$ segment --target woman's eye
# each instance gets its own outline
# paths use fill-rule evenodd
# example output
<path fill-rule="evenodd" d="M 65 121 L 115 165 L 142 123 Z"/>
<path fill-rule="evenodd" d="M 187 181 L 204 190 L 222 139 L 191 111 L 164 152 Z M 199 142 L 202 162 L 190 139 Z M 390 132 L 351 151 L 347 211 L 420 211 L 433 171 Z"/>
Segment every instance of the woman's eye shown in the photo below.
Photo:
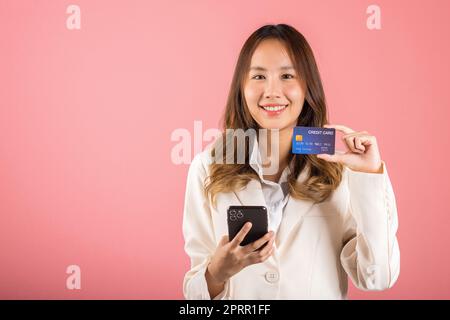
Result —
<path fill-rule="evenodd" d="M 290 74 L 285 74 L 282 76 L 289 76 L 291 77 L 287 79 L 295 78 L 294 77 L 294 76 Z"/>
<path fill-rule="evenodd" d="M 255 79 L 260 80 L 256 78 L 258 77 L 262 77 L 262 75 L 257 75 L 252 78 Z"/>

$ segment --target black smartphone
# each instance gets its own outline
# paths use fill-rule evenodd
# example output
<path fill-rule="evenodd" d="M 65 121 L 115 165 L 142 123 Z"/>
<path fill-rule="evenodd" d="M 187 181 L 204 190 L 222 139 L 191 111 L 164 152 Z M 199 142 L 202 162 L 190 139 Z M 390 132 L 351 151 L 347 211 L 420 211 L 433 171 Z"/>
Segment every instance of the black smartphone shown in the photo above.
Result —
<path fill-rule="evenodd" d="M 257 240 L 263 236 L 268 232 L 268 219 L 267 210 L 265 206 L 230 206 L 227 211 L 228 230 L 229 234 L 229 240 L 231 241 L 242 228 L 244 224 L 249 221 L 253 224 L 251 228 L 240 245 L 244 246 Z M 260 249 L 268 243 L 266 242 Z"/>

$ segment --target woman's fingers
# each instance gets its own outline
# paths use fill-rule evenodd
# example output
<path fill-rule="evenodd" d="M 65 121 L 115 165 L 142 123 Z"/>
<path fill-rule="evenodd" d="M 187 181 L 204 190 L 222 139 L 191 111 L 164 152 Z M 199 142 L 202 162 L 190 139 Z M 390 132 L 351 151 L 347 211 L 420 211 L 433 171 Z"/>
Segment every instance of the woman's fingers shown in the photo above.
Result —
<path fill-rule="evenodd" d="M 355 142 L 355 146 L 357 149 L 362 151 L 363 152 L 365 151 L 365 147 L 362 143 L 362 139 L 360 137 L 356 136 L 354 142 Z"/>
<path fill-rule="evenodd" d="M 368 132 L 366 131 L 357 132 L 350 128 L 346 126 L 342 125 L 338 125 L 326 124 L 328 125 L 324 125 L 324 127 L 329 128 L 334 128 L 339 131 L 345 134 L 342 138 L 349 150 L 355 153 L 360 153 L 358 154 L 364 153 L 365 149 L 365 148 L 360 137 L 362 135 L 368 135 Z"/>
<path fill-rule="evenodd" d="M 239 232 L 236 235 L 230 243 L 231 243 L 231 247 L 235 248 L 239 246 L 241 242 L 242 242 L 252 226 L 251 222 L 246 222 Z"/>
<path fill-rule="evenodd" d="M 268 242 L 266 246 L 259 251 L 260 255 L 264 256 L 268 254 L 273 248 L 273 244 L 275 239 L 273 236 Z"/>
<path fill-rule="evenodd" d="M 342 138 L 346 145 L 352 152 L 359 153 L 364 153 L 366 149 L 364 144 L 370 136 L 369 136 L 367 131 L 362 131 L 360 132 L 356 132 L 349 134 L 344 135 Z"/>
<path fill-rule="evenodd" d="M 324 127 L 329 128 L 334 128 L 339 131 L 345 134 L 342 138 L 349 150 L 355 153 L 362 153 L 365 151 L 356 147 L 355 143 L 355 139 L 354 137 L 360 133 L 356 132 L 352 129 L 346 126 L 342 125 L 338 125 L 326 124 L 328 125 L 324 125 Z M 338 159 L 333 159 L 335 163 L 336 161 L 337 163 Z"/>
<path fill-rule="evenodd" d="M 362 134 L 360 134 L 356 136 L 354 141 L 355 147 L 360 150 L 366 151 L 368 147 L 377 142 L 375 137 L 368 134 L 360 133 Z"/>
<path fill-rule="evenodd" d="M 252 264 L 259 263 L 264 261 L 272 255 L 274 249 L 273 245 L 274 241 L 273 237 L 272 239 L 270 239 L 266 246 L 261 250 L 253 252 L 248 255 L 249 263 Z"/>
<path fill-rule="evenodd" d="M 273 238 L 273 231 L 267 232 L 264 236 L 253 242 L 243 247 L 242 249 L 245 254 L 248 254 L 260 248 L 263 244 L 267 242 Z"/>
<path fill-rule="evenodd" d="M 356 148 L 355 141 L 356 136 L 352 135 L 350 136 L 344 136 L 343 139 L 350 150 L 355 153 L 363 153 L 363 150 L 358 150 L 360 149 Z"/>

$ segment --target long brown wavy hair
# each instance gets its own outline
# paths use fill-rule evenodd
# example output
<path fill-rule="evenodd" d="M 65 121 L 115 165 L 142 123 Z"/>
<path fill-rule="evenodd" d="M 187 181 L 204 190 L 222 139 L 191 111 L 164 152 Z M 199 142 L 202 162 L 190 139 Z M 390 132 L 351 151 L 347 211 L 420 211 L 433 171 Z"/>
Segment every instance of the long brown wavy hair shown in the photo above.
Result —
<path fill-rule="evenodd" d="M 260 127 L 250 114 L 243 92 L 243 85 L 248 74 L 252 57 L 255 50 L 262 41 L 268 39 L 277 39 L 284 44 L 297 72 L 305 83 L 307 88 L 303 107 L 297 122 L 297 126 L 305 126 L 320 127 L 328 123 L 325 97 L 319 71 L 311 48 L 303 35 L 291 26 L 283 24 L 265 25 L 254 32 L 246 41 L 240 52 L 233 76 L 231 85 L 222 122 L 222 139 L 226 139 L 226 129 L 253 129 L 257 131 Z M 288 177 L 289 193 L 293 198 L 311 200 L 317 203 L 326 200 L 329 196 L 338 186 L 342 178 L 342 164 L 327 162 L 312 155 L 296 155 L 290 155 L 293 162 L 293 169 Z M 249 148 L 246 144 L 245 153 L 245 163 L 239 164 L 235 163 L 231 164 L 214 162 L 210 164 L 210 173 L 205 182 L 205 195 L 209 196 L 215 207 L 217 193 L 234 191 L 245 187 L 251 179 L 260 180 L 258 175 L 251 167 L 249 163 Z M 298 176 L 308 164 L 309 170 L 306 180 L 302 183 L 297 182 Z M 211 150 L 211 156 L 215 158 L 215 149 L 214 146 Z M 237 150 L 235 147 L 235 159 Z"/>

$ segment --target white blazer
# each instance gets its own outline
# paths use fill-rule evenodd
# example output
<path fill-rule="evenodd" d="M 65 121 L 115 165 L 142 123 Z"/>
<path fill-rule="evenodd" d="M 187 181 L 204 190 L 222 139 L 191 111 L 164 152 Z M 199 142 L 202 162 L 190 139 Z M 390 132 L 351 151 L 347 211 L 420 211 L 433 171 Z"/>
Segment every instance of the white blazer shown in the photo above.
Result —
<path fill-rule="evenodd" d="M 327 201 L 317 204 L 309 201 L 290 198 L 284 209 L 281 223 L 274 242 L 275 251 L 266 261 L 246 267 L 227 281 L 225 288 L 215 299 L 347 299 L 348 275 L 355 285 L 362 290 L 382 290 L 392 287 L 398 278 L 400 267 L 400 255 L 396 234 L 398 223 L 395 197 L 385 165 L 383 161 L 383 174 L 357 172 L 345 167 L 341 184 L 331 195 Z M 183 292 L 186 299 L 210 299 L 205 276 L 206 268 L 222 236 L 228 235 L 226 211 L 229 205 L 266 205 L 260 182 L 252 179 L 245 188 L 239 191 L 218 194 L 216 209 L 203 194 L 204 180 L 209 174 L 210 152 L 209 148 L 195 156 L 189 168 L 185 196 L 183 223 L 183 233 L 185 241 L 185 250 L 191 260 L 191 268 L 185 275 L 183 283 Z M 302 182 L 307 177 L 304 169 L 297 181 Z"/>

